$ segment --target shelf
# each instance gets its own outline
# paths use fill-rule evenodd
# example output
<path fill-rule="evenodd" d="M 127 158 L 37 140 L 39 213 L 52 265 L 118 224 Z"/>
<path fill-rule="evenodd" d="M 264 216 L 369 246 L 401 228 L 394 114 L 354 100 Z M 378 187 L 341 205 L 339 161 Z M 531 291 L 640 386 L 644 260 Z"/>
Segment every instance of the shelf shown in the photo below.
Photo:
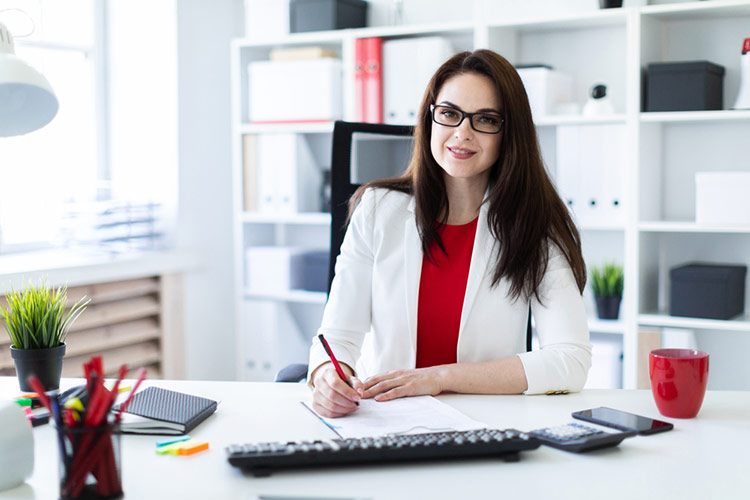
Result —
<path fill-rule="evenodd" d="M 289 123 L 267 124 L 243 124 L 238 127 L 238 131 L 242 134 L 262 134 L 285 133 L 297 133 L 302 134 L 311 133 L 333 133 L 334 122 L 312 122 L 310 123 Z"/>
<path fill-rule="evenodd" d="M 352 30 L 331 30 L 329 31 L 321 31 L 298 33 L 290 34 L 277 39 L 262 40 L 246 39 L 248 38 L 236 39 L 231 42 L 233 47 L 238 48 L 272 48 L 282 46 L 311 45 L 318 44 L 323 44 L 342 43 L 345 37 L 347 32 Z"/>
<path fill-rule="evenodd" d="M 473 34 L 475 28 L 475 24 L 470 22 L 461 22 L 459 23 L 449 23 L 431 24 L 388 26 L 377 26 L 348 30 L 348 35 L 353 38 L 361 38 L 380 37 L 387 38 L 423 36 L 437 34 L 435 35 L 446 36 L 466 34 L 467 35 Z"/>
<path fill-rule="evenodd" d="M 330 213 L 305 213 L 285 214 L 269 213 L 243 212 L 242 217 L 242 221 L 246 223 L 269 224 L 285 224 L 308 225 L 330 225 L 331 221 Z"/>
<path fill-rule="evenodd" d="M 750 226 L 728 225 L 724 226 L 716 225 L 698 224 L 694 222 L 684 221 L 645 221 L 640 223 L 638 227 L 641 232 L 685 233 L 737 233 L 741 234 L 746 233 L 750 234 Z"/>
<path fill-rule="evenodd" d="M 577 225 L 579 231 L 625 231 L 625 225 L 621 223 L 619 224 L 614 223 L 610 224 L 604 223 L 582 223 Z"/>
<path fill-rule="evenodd" d="M 627 18 L 628 9 L 624 8 L 616 9 L 599 9 L 568 14 L 538 17 L 527 17 L 495 20 L 488 23 L 489 28 L 507 28 L 534 31 L 551 31 L 565 29 L 585 29 L 624 25 Z"/>
<path fill-rule="evenodd" d="M 598 333 L 602 333 L 623 334 L 625 330 L 625 326 L 623 320 L 605 320 L 589 317 L 588 320 L 588 324 L 590 332 Z"/>
<path fill-rule="evenodd" d="M 263 40 L 243 39 L 233 40 L 233 46 L 241 48 L 270 48 L 282 46 L 288 46 L 343 43 L 347 39 L 378 37 L 389 38 L 422 36 L 434 34 L 448 35 L 464 33 L 471 36 L 475 28 L 475 23 L 442 23 L 437 24 L 387 26 L 379 26 L 300 33 L 293 33 L 278 39 Z"/>
<path fill-rule="evenodd" d="M 246 299 L 265 300 L 295 303 L 316 304 L 325 304 L 328 295 L 324 292 L 319 292 L 303 290 L 269 291 L 262 291 L 245 289 L 244 296 Z"/>
<path fill-rule="evenodd" d="M 564 115 L 552 115 L 541 117 L 535 121 L 535 126 L 548 126 L 571 125 L 590 125 L 613 124 L 624 124 L 626 120 L 625 114 L 613 114 L 615 115 L 603 116 Z"/>
<path fill-rule="evenodd" d="M 702 122 L 744 121 L 750 121 L 750 110 L 718 110 L 714 111 L 686 111 L 664 112 L 644 112 L 640 113 L 640 118 L 641 122 L 681 123 Z"/>
<path fill-rule="evenodd" d="M 625 147 L 620 160 L 627 172 L 637 172 L 643 178 L 623 177 L 623 193 L 633 200 L 611 217 L 584 217 L 576 224 L 592 261 L 616 257 L 623 261 L 626 281 L 639 284 L 629 302 L 656 305 L 666 272 L 674 263 L 704 256 L 710 261 L 745 259 L 750 232 L 750 225 L 697 224 L 692 215 L 694 202 L 681 191 L 693 189 L 693 174 L 708 165 L 725 165 L 735 171 L 744 158 L 741 144 L 750 125 L 750 110 L 642 112 L 641 102 L 642 68 L 649 63 L 673 60 L 709 59 L 737 72 L 738 47 L 726 40 L 739 34 L 750 19 L 750 0 L 673 1 L 669 4 L 661 4 L 609 9 L 590 7 L 538 9 L 529 6 L 507 9 L 483 1 L 477 10 L 460 12 L 458 22 L 435 22 L 434 8 L 421 24 L 385 26 L 293 34 L 264 41 L 242 39 L 233 41 L 235 91 L 233 105 L 236 110 L 247 110 L 248 62 L 267 59 L 271 50 L 284 47 L 321 46 L 339 53 L 344 67 L 342 97 L 345 115 L 351 118 L 355 113 L 354 51 L 355 39 L 374 37 L 387 39 L 440 36 L 449 38 L 458 51 L 492 47 L 514 62 L 543 62 L 570 72 L 579 82 L 606 80 L 612 82 L 613 96 L 621 96 L 612 115 L 588 117 L 580 113 L 538 116 L 535 125 L 548 166 L 556 169 L 559 160 L 558 135 L 567 126 L 589 132 L 607 128 L 621 129 Z M 256 245 L 320 247 L 332 221 L 328 213 L 292 214 L 235 212 L 236 255 L 235 298 L 250 309 L 261 301 L 270 301 L 275 309 L 285 309 L 302 330 L 317 328 L 326 297 L 325 293 L 298 291 L 263 292 L 244 288 L 245 248 Z M 623 387 L 635 389 L 639 380 L 638 326 L 662 328 L 750 332 L 750 315 L 729 321 L 673 317 L 662 311 L 645 313 L 618 320 L 599 320 L 593 312 L 587 320 L 591 334 L 621 340 L 623 349 Z M 334 122 L 250 124 L 242 111 L 233 117 L 234 177 L 242 181 L 242 136 L 253 134 L 308 134 L 305 138 L 322 158 Z M 259 329 L 253 318 L 241 318 L 238 354 L 239 367 L 244 371 L 248 355 L 243 343 Z M 271 363 L 259 354 L 251 359 L 257 363 Z M 607 143 L 596 143 L 595 147 L 607 153 Z M 586 95 L 580 84 L 574 95 Z M 243 192 L 237 187 L 235 197 Z"/>
<path fill-rule="evenodd" d="M 750 331 L 750 316 L 746 315 L 740 316 L 735 319 L 727 320 L 723 320 L 681 317 L 671 316 L 662 312 L 642 314 L 638 317 L 638 325 L 695 329 L 733 331 Z"/>
<path fill-rule="evenodd" d="M 422 36 L 432 34 L 445 34 L 458 33 L 463 31 L 472 32 L 476 29 L 475 23 L 449 23 L 391 26 L 383 26 L 298 33 L 294 33 L 276 39 L 258 40 L 244 38 L 233 40 L 232 46 L 242 48 L 268 48 L 284 46 L 343 43 L 346 39 L 376 37 L 389 37 Z M 616 9 L 599 9 L 571 14 L 539 17 L 530 17 L 493 20 L 488 23 L 488 28 L 515 28 L 539 31 L 548 30 L 590 28 L 624 25 L 631 8 L 620 8 Z M 727 18 L 750 15 L 750 4 L 742 0 L 714 0 L 710 2 L 684 2 L 672 4 L 645 6 L 638 9 L 641 15 L 662 20 L 683 20 L 717 18 Z"/>
<path fill-rule="evenodd" d="M 711 18 L 729 18 L 750 15 L 750 4 L 742 0 L 714 0 L 709 2 L 698 2 L 698 1 L 659 5 L 645 6 L 640 9 L 642 15 L 667 21 L 678 20 L 703 20 Z"/>

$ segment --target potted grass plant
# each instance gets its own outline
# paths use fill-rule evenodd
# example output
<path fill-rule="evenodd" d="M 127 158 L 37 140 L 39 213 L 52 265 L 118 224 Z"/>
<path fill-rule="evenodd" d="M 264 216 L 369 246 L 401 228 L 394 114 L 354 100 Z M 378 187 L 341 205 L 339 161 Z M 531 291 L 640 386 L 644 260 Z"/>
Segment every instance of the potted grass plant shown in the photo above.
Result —
<path fill-rule="evenodd" d="M 593 267 L 591 270 L 592 286 L 595 298 L 597 310 L 597 314 L 600 319 L 617 319 L 619 315 L 619 310 L 623 292 L 624 284 L 624 275 L 622 266 L 612 263 L 606 263 L 599 267 Z"/>
<path fill-rule="evenodd" d="M 65 339 L 73 323 L 85 309 L 89 301 L 83 298 L 74 304 L 71 308 L 67 309 L 67 287 L 51 288 L 44 279 L 36 287 L 27 282 L 24 292 L 13 290 L 6 295 L 7 307 L 0 306 L 0 312 L 11 340 L 10 351 L 15 364 L 21 391 L 33 392 L 27 381 L 29 375 L 36 375 L 47 391 L 59 388 L 62 366 L 62 361 L 66 348 Z"/>

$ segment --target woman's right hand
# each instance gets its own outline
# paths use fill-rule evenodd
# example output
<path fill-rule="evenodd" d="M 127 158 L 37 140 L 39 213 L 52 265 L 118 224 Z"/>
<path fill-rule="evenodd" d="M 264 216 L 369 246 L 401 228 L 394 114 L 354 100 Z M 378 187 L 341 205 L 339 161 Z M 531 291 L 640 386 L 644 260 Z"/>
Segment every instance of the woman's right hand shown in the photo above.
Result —
<path fill-rule="evenodd" d="M 342 364 L 342 369 L 348 375 L 352 388 L 338 375 L 331 362 L 318 367 L 313 377 L 313 409 L 323 417 L 341 417 L 352 413 L 358 409 L 358 403 L 364 391 L 364 384 L 354 376 L 348 366 Z"/>

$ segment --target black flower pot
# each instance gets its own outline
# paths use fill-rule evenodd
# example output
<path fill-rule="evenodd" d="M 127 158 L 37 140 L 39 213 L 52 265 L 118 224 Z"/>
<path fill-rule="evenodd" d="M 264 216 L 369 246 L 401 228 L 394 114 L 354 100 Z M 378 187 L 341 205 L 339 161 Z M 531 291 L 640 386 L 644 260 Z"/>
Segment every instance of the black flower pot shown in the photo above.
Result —
<path fill-rule="evenodd" d="M 18 349 L 13 346 L 10 347 L 12 357 L 14 361 L 21 391 L 28 392 L 34 392 L 34 390 L 29 384 L 27 379 L 31 375 L 36 375 L 47 392 L 48 391 L 58 389 L 60 383 L 63 359 L 67 345 L 63 343 L 55 348 L 41 349 Z"/>
<path fill-rule="evenodd" d="M 597 310 L 597 314 L 600 319 L 608 319 L 612 320 L 618 318 L 621 299 L 621 296 L 596 296 L 595 298 Z"/>

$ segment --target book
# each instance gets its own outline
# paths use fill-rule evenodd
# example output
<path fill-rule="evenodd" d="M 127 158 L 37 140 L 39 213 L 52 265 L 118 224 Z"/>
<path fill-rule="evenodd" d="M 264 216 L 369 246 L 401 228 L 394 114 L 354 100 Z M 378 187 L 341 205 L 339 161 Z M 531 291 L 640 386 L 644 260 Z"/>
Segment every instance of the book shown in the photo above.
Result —
<path fill-rule="evenodd" d="M 334 51 L 318 46 L 311 46 L 307 47 L 302 47 L 279 49 L 272 49 L 269 54 L 269 60 L 276 61 L 281 61 L 307 59 L 330 58 L 339 58 L 338 54 Z"/>
<path fill-rule="evenodd" d="M 134 395 L 129 405 L 122 415 L 120 426 L 123 433 L 176 435 L 188 433 L 208 417 L 216 411 L 217 402 L 210 399 L 156 387 L 150 387 Z M 120 404 L 115 409 L 120 410 Z"/>

